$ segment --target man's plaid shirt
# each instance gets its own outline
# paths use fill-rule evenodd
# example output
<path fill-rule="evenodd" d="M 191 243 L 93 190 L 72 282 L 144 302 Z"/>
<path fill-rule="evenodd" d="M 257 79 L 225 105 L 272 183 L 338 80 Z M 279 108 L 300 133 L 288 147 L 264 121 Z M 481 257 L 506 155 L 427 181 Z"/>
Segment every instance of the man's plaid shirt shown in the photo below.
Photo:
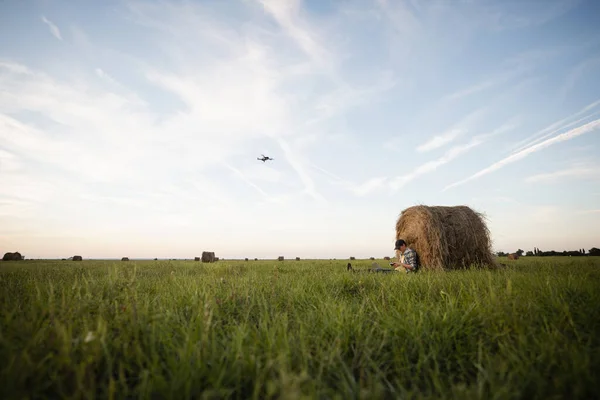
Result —
<path fill-rule="evenodd" d="M 405 264 L 407 264 L 414 268 L 414 271 L 416 271 L 418 267 L 417 264 L 416 252 L 414 250 L 407 247 L 402 255 L 404 265 Z"/>

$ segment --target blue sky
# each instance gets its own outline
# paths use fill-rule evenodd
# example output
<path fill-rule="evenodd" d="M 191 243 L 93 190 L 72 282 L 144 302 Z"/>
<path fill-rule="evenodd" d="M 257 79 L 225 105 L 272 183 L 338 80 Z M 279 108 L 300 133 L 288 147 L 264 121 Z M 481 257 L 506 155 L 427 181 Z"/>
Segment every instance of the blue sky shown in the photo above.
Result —
<path fill-rule="evenodd" d="M 392 254 L 395 222 L 401 210 L 416 204 L 470 206 L 487 215 L 495 250 L 588 248 L 600 245 L 600 25 L 600 2 L 563 0 L 525 1 L 458 0 L 454 1 L 272 1 L 6 1 L 0 3 L 0 251 L 20 251 L 28 257 L 192 257 L 210 249 L 223 257 L 379 257 Z M 262 152 L 275 160 L 266 164 L 255 160 Z"/>

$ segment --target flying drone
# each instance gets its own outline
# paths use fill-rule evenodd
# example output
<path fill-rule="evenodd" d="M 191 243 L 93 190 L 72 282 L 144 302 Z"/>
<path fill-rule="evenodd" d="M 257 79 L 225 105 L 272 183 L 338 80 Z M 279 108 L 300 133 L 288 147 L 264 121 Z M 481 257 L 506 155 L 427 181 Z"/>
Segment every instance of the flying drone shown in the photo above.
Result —
<path fill-rule="evenodd" d="M 256 159 L 262 161 L 263 163 L 268 160 L 273 160 L 273 158 L 268 157 L 261 154 L 262 157 Z"/>

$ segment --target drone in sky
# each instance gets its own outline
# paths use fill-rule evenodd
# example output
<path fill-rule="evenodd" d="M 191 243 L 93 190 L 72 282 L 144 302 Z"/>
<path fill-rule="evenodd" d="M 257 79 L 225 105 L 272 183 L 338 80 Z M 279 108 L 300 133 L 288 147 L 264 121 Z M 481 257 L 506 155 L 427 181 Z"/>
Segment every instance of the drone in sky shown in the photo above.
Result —
<path fill-rule="evenodd" d="M 263 161 L 263 163 L 268 160 L 273 160 L 273 158 L 268 157 L 261 154 L 262 157 L 261 158 L 257 158 L 257 160 Z"/>

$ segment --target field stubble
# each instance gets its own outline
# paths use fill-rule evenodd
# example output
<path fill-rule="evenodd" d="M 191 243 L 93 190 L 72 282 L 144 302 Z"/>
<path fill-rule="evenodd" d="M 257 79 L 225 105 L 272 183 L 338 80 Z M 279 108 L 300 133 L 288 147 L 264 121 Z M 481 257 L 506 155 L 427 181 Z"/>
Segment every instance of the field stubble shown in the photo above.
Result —
<path fill-rule="evenodd" d="M 382 397 L 423 398 L 597 398 L 600 394 L 596 384 L 600 376 L 600 257 L 570 258 L 523 258 L 498 271 L 421 272 L 417 275 L 349 273 L 343 261 L 226 261 L 208 265 L 190 261 L 131 261 L 127 263 L 108 261 L 37 261 L 0 263 L 0 398 L 51 397 L 80 398 L 103 397 L 242 398 L 333 398 Z M 371 262 L 355 261 L 352 266 L 366 270 Z"/>

